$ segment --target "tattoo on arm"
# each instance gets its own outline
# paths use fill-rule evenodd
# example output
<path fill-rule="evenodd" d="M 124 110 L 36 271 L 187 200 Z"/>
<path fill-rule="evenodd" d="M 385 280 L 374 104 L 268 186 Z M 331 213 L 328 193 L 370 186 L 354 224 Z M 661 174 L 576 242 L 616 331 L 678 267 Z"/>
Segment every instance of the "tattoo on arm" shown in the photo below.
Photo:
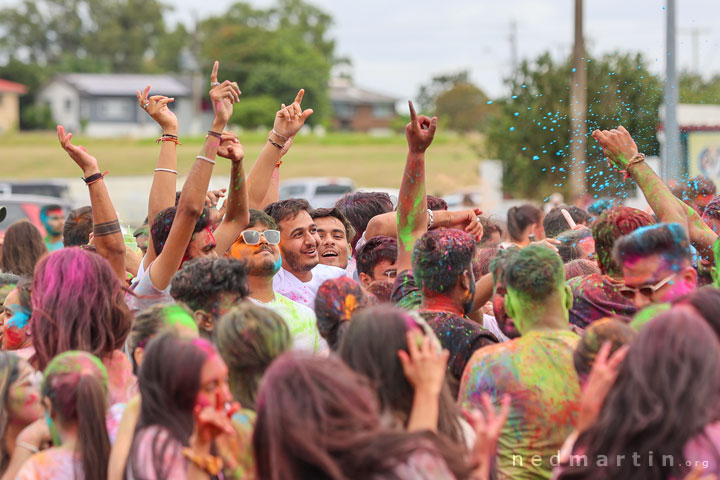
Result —
<path fill-rule="evenodd" d="M 118 220 L 113 221 L 97 224 L 95 224 L 93 229 L 95 237 L 107 236 L 122 232 Z"/>

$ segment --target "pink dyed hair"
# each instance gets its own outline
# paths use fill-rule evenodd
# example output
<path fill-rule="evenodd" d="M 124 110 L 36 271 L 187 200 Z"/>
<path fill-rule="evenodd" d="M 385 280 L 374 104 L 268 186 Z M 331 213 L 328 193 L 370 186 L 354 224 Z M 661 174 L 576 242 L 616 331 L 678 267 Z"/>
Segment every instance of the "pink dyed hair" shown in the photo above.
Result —
<path fill-rule="evenodd" d="M 32 314 L 30 325 L 38 368 L 43 370 L 54 356 L 69 350 L 81 350 L 89 352 L 102 359 L 123 345 L 131 329 L 132 316 L 124 300 L 124 288 L 105 259 L 96 254 L 84 251 L 79 248 L 65 248 L 46 256 L 38 263 L 32 286 Z"/>

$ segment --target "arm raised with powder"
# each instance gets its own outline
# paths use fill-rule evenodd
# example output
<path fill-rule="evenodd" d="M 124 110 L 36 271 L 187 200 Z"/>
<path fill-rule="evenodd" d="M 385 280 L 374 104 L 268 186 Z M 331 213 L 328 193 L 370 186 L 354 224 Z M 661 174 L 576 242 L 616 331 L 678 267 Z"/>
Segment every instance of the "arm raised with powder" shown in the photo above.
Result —
<path fill-rule="evenodd" d="M 161 141 L 160 154 L 157 162 L 149 195 L 148 212 L 148 223 L 150 227 L 158 213 L 164 209 L 175 205 L 177 170 L 177 141 L 171 141 L 173 137 L 177 140 L 178 130 L 178 122 L 174 113 L 169 109 L 168 104 L 174 101 L 174 98 L 157 95 L 149 97 L 150 86 L 148 85 L 143 92 L 137 91 L 136 93 L 140 107 L 144 109 L 152 119 L 156 121 L 162 129 L 163 138 L 169 139 Z M 152 238 L 148 243 L 148 249 L 144 261 L 144 269 L 155 259 L 156 255 Z"/>
<path fill-rule="evenodd" d="M 94 228 L 94 243 L 99 254 L 108 261 L 121 281 L 124 285 L 127 279 L 125 264 L 126 250 L 121 230 L 117 216 L 99 168 L 97 160 L 86 151 L 84 147 L 71 144 L 72 133 L 66 134 L 64 127 L 58 124 L 57 129 L 58 138 L 63 148 L 68 154 L 83 171 L 83 175 L 87 179 L 94 175 L 98 178 L 88 184 L 92 209 Z"/>
<path fill-rule="evenodd" d="M 687 232 L 692 243 L 703 257 L 713 259 L 712 246 L 717 236 L 704 222 L 694 210 L 683 202 L 675 197 L 667 186 L 644 161 L 639 159 L 637 146 L 628 131 L 620 125 L 618 128 L 608 131 L 595 130 L 592 135 L 599 143 L 608 159 L 634 179 L 654 212 L 662 222 L 671 223 L 679 223 Z"/>
<path fill-rule="evenodd" d="M 181 265 L 198 219 L 202 213 L 205 202 L 208 187 L 220 143 L 220 139 L 212 135 L 208 135 L 205 143 L 191 168 L 179 199 L 176 213 L 165 244 L 161 252 L 151 266 L 148 273 L 153 286 L 159 290 L 164 290 L 169 285 L 172 278 Z M 210 97 L 215 114 L 211 131 L 219 133 L 223 132 L 233 112 L 233 103 L 239 101 L 240 92 L 236 83 L 226 81 L 218 85 L 213 86 L 210 91 Z M 218 62 L 215 62 L 211 78 L 211 82 L 217 82 Z"/>
<path fill-rule="evenodd" d="M 267 195 L 274 171 L 291 144 L 292 140 L 314 111 L 310 109 L 302 110 L 301 104 L 304 94 L 303 88 L 298 93 L 294 102 L 286 107 L 283 103 L 281 108 L 276 114 L 272 131 L 257 160 L 248 174 L 250 208 L 260 209 L 264 208 L 263 202 Z"/>
<path fill-rule="evenodd" d="M 226 212 L 225 217 L 214 233 L 216 244 L 216 251 L 219 256 L 223 256 L 247 225 L 249 221 L 248 196 L 248 188 L 243 167 L 244 152 L 236 134 L 226 131 L 222 136 L 218 152 L 219 156 L 230 159 L 232 163 L 230 178 L 230 188 L 228 196 L 225 202 Z"/>
<path fill-rule="evenodd" d="M 412 251 L 415 242 L 427 229 L 427 206 L 425 190 L 425 151 L 433 141 L 437 125 L 437 117 L 430 118 L 422 115 L 417 116 L 412 103 L 409 102 L 411 121 L 406 127 L 406 137 L 409 148 L 404 172 L 400 188 L 396 218 L 397 224 L 397 237 L 398 247 L 397 270 L 399 272 L 412 269 Z"/>

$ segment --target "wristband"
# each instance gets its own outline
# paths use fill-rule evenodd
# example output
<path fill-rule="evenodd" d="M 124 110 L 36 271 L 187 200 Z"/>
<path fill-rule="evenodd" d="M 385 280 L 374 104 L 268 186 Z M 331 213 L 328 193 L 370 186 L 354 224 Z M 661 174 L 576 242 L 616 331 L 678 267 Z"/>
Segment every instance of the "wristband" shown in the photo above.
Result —
<path fill-rule="evenodd" d="M 207 134 L 210 136 L 217 137 L 215 138 L 221 139 L 222 135 L 219 133 L 215 132 L 211 130 L 208 130 Z"/>
<path fill-rule="evenodd" d="M 282 150 L 284 147 L 285 146 L 280 144 L 276 142 L 275 142 L 270 138 L 272 137 L 268 137 L 268 142 L 269 142 L 274 146 L 277 148 Z"/>
<path fill-rule="evenodd" d="M 628 170 L 632 166 L 645 161 L 645 153 L 639 153 L 632 157 L 624 169 L 620 170 L 623 175 L 624 180 L 628 180 L 631 176 Z"/>
<path fill-rule="evenodd" d="M 428 223 L 427 227 L 428 229 L 432 227 L 434 223 L 434 213 L 431 209 L 427 209 L 428 219 Z"/>
<path fill-rule="evenodd" d="M 81 177 L 81 178 L 88 186 L 104 178 L 104 176 L 108 174 L 110 172 L 108 171 L 102 173 L 97 172 L 99 173 L 94 174 L 89 177 Z"/>

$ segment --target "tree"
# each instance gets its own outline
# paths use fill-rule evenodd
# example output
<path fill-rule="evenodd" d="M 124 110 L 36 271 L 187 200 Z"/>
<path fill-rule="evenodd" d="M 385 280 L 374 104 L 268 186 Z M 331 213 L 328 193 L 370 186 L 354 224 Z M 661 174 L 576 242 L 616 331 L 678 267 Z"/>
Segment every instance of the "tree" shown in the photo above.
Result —
<path fill-rule="evenodd" d="M 439 94 L 435 100 L 435 113 L 448 129 L 459 132 L 479 131 L 484 129 L 485 124 L 488 114 L 493 110 L 493 105 L 488 105 L 488 97 L 475 85 L 468 83 L 457 83 L 449 89 Z"/>
<path fill-rule="evenodd" d="M 706 81 L 699 75 L 692 73 L 685 73 L 680 76 L 679 85 L 679 96 L 680 103 L 701 104 L 720 104 L 720 75 L 715 75 Z"/>
<path fill-rule="evenodd" d="M 570 152 L 570 121 L 568 104 L 570 95 L 571 63 L 569 58 L 558 63 L 546 52 L 533 61 L 523 61 L 515 74 L 507 81 L 511 91 L 510 97 L 498 100 L 499 113 L 490 121 L 487 142 L 487 154 L 504 161 L 503 189 L 519 196 L 542 199 L 554 191 L 568 192 L 565 184 L 572 159 Z M 588 105 L 587 126 L 584 133 L 587 152 L 586 178 L 589 192 L 599 195 L 613 194 L 623 190 L 625 186 L 621 176 L 610 171 L 599 149 L 588 134 L 596 128 L 612 128 L 622 124 L 631 131 L 641 150 L 648 155 L 658 155 L 659 146 L 656 136 L 659 106 L 662 100 L 662 87 L 660 79 L 648 71 L 645 59 L 640 55 L 615 53 L 587 59 L 588 79 Z"/>
<path fill-rule="evenodd" d="M 224 77 L 238 82 L 244 95 L 251 97 L 270 97 L 276 100 L 273 112 L 280 108 L 280 104 L 291 102 L 300 88 L 305 88 L 304 104 L 316 110 L 308 123 L 323 123 L 329 115 L 328 82 L 334 59 L 334 41 L 327 39 L 327 31 L 331 24 L 331 17 L 319 9 L 300 0 L 281 0 L 277 7 L 261 11 L 245 3 L 236 3 L 222 16 L 208 18 L 199 25 L 200 57 L 207 61 L 220 60 Z M 258 115 L 237 119 L 244 126 L 253 127 Z"/>
<path fill-rule="evenodd" d="M 465 70 L 458 72 L 439 75 L 432 78 L 429 84 L 421 85 L 417 97 L 417 103 L 419 111 L 430 112 L 435 112 L 435 100 L 441 94 L 451 89 L 458 84 L 470 84 L 469 71 Z"/>

